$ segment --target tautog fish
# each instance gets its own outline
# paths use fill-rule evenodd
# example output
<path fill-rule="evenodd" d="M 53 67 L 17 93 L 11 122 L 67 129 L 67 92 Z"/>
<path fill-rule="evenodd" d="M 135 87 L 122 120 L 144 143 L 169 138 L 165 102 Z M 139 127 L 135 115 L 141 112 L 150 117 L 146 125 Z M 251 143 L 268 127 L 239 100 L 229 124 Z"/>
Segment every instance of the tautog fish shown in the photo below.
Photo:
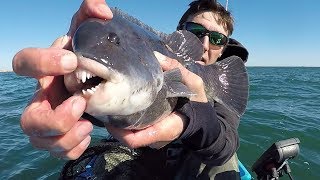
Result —
<path fill-rule="evenodd" d="M 165 55 L 176 59 L 189 69 L 202 77 L 205 83 L 207 96 L 210 102 L 216 101 L 223 104 L 232 112 L 240 116 L 245 111 L 248 95 L 248 82 L 246 70 L 241 59 L 235 60 L 227 60 L 208 66 L 198 65 L 195 61 L 201 59 L 203 50 L 201 41 L 189 31 L 177 31 L 169 35 L 157 32 L 150 27 L 117 9 L 113 9 L 113 20 L 89 19 L 81 24 L 75 33 L 72 43 L 73 49 L 78 58 L 78 67 L 74 72 L 65 76 L 65 85 L 69 92 L 75 94 L 81 94 L 87 101 L 86 118 L 93 121 L 112 125 L 119 128 L 140 129 L 149 126 L 171 113 L 176 106 L 179 97 L 189 97 L 194 95 L 181 81 L 181 75 L 179 69 L 163 72 L 158 61 L 154 55 L 155 50 Z"/>

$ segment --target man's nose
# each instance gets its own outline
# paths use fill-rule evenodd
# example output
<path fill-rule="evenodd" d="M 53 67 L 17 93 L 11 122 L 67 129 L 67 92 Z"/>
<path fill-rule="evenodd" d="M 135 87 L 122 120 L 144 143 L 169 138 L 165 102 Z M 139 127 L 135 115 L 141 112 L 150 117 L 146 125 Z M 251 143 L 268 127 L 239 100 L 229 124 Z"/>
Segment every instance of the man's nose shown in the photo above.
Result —
<path fill-rule="evenodd" d="M 203 45 L 204 51 L 205 52 L 209 50 L 209 45 L 210 41 L 209 43 L 209 38 L 207 35 L 201 38 L 201 40 Z"/>

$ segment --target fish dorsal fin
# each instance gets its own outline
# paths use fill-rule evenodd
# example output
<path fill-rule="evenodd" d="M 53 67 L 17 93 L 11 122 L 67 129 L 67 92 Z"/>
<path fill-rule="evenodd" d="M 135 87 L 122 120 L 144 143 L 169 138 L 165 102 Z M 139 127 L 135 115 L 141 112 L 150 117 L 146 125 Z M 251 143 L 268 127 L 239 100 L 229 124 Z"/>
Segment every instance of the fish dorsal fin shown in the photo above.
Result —
<path fill-rule="evenodd" d="M 166 71 L 164 73 L 164 79 L 165 85 L 167 88 L 167 97 L 186 97 L 188 98 L 196 94 L 194 94 L 194 93 L 189 90 L 187 86 L 182 83 L 182 78 L 181 71 L 177 68 L 172 70 Z"/>
<path fill-rule="evenodd" d="M 170 52 L 172 52 L 174 57 L 172 58 L 179 60 L 183 65 L 187 65 L 195 62 L 196 61 L 201 60 L 201 58 L 203 54 L 203 46 L 201 40 L 192 33 L 188 31 L 184 30 L 179 30 L 165 37 L 162 37 Z"/>
<path fill-rule="evenodd" d="M 201 66 L 200 73 L 206 85 L 206 90 L 208 99 L 214 100 L 220 103 L 233 112 L 235 112 L 239 117 L 244 114 L 247 104 L 249 93 L 249 84 L 247 71 L 243 61 L 237 56 L 232 56 L 227 58 L 212 65 L 206 66 Z M 212 88 L 214 90 L 209 90 L 208 88 Z"/>
<path fill-rule="evenodd" d="M 164 37 L 168 36 L 164 33 L 159 31 L 144 23 L 138 19 L 126 13 L 117 7 L 113 7 L 111 8 L 110 8 L 113 14 L 113 16 L 119 16 L 143 28 L 144 29 L 153 33 L 160 37 Z"/>

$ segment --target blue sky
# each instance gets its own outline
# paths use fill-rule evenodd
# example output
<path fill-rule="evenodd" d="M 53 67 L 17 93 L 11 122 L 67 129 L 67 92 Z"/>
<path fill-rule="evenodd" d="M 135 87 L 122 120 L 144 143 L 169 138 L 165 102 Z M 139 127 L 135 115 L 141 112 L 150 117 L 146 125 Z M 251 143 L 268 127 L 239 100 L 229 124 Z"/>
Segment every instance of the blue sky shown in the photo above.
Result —
<path fill-rule="evenodd" d="M 240 0 L 229 0 L 229 5 L 228 9 L 232 12 L 235 18 L 235 30 L 232 37 L 243 43 L 248 49 L 250 53 L 247 66 L 315 66 L 320 67 L 320 57 L 316 56 L 320 49 L 320 22 L 320 13 L 319 9 L 320 5 L 320 1 L 314 0 L 295 1 L 287 0 L 270 0 L 266 1 Z M 13 0 L 1 2 L 0 11 L 1 23 L 0 40 L 0 70 L 5 69 L 10 70 L 12 58 L 16 52 L 26 47 L 48 47 L 54 39 L 66 33 L 68 29 L 72 15 L 79 7 L 82 1 L 78 0 L 56 0 L 52 1 L 34 0 L 23 1 Z M 168 33 L 174 31 L 177 23 L 183 13 L 186 9 L 191 0 L 141 0 L 137 1 L 119 0 L 107 0 L 109 6 L 116 6 L 158 30 Z M 225 5 L 225 0 L 220 0 L 221 4 Z"/>

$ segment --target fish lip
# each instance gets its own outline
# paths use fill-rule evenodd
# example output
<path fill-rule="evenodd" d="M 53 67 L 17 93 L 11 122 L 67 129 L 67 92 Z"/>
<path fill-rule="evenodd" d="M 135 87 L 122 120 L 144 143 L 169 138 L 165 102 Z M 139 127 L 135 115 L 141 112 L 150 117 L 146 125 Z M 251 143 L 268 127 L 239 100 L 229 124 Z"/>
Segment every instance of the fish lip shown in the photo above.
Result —
<path fill-rule="evenodd" d="M 90 72 L 95 75 L 100 77 L 101 78 L 106 80 L 109 81 L 111 80 L 111 71 L 110 67 L 108 67 L 92 59 L 93 58 L 86 57 L 82 55 L 78 55 L 78 66 L 76 70 L 85 70 Z"/>
<path fill-rule="evenodd" d="M 88 101 L 94 96 L 98 93 L 99 94 L 104 87 L 108 82 L 116 82 L 117 76 L 118 75 L 114 75 L 116 71 L 110 67 L 107 66 L 95 60 L 93 60 L 97 58 L 91 59 L 93 58 L 86 57 L 79 53 L 75 53 L 77 57 L 78 61 L 78 64 L 77 68 L 67 77 L 70 77 L 69 80 L 65 81 L 68 91 L 76 95 L 82 96 L 87 101 Z M 90 73 L 95 76 L 99 77 L 103 79 L 97 86 L 93 87 L 93 88 L 97 89 L 92 93 L 88 93 L 88 89 L 84 89 L 84 84 L 81 78 L 76 74 L 83 71 L 85 71 Z M 77 83 L 73 82 L 77 81 Z M 72 82 L 74 83 L 69 83 Z"/>
<path fill-rule="evenodd" d="M 124 79 L 121 73 L 120 73 L 111 67 L 105 65 L 97 61 L 90 58 L 84 56 L 79 53 L 76 53 L 78 60 L 78 66 L 75 71 L 73 71 L 71 76 L 71 80 L 65 81 L 67 89 L 72 93 L 83 96 L 84 98 L 88 100 L 97 93 L 95 91 L 93 94 L 84 93 L 84 86 L 81 77 L 77 76 L 78 73 L 84 71 L 88 72 L 92 75 L 97 76 L 103 79 L 97 86 L 93 87 L 94 88 L 98 88 L 97 92 L 99 91 L 102 92 L 99 89 L 103 89 L 106 85 L 106 84 L 111 83 L 115 84 L 120 83 Z M 77 83 L 70 83 L 70 81 L 73 82 L 77 81 Z"/>

